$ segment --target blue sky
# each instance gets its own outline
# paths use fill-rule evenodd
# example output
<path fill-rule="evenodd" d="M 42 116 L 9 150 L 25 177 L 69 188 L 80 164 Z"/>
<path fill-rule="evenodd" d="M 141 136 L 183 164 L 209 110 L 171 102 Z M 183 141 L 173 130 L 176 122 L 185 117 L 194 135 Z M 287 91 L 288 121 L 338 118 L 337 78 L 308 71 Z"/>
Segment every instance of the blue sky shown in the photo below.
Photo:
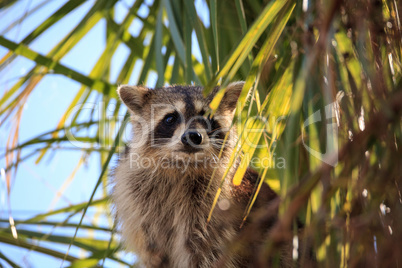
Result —
<path fill-rule="evenodd" d="M 32 214 L 47 208 L 55 194 L 54 189 L 58 189 L 63 181 L 67 178 L 77 163 L 80 152 L 61 151 L 49 159 L 50 154 L 37 166 L 34 158 L 23 163 L 14 181 L 11 198 L 12 209 L 14 215 L 23 217 L 32 216 Z M 23 142 L 55 127 L 80 87 L 78 83 L 59 75 L 46 75 L 38 85 L 25 104 L 20 127 L 20 142 Z M 56 9 L 63 4 L 63 1 L 50 1 L 46 8 L 34 14 L 32 18 L 4 36 L 18 42 L 39 23 Z M 51 29 L 45 35 L 34 42 L 29 46 L 34 50 L 44 54 L 50 50 L 51 46 L 58 42 L 62 32 L 66 32 L 74 25 L 60 22 Z M 31 61 L 20 57 L 3 71 L 0 80 L 0 88 L 3 93 L 17 80 L 7 81 L 9 77 L 17 77 L 26 73 L 33 65 Z M 98 37 L 87 52 L 88 59 L 72 68 L 82 71 L 89 71 L 102 50 L 105 41 Z M 87 168 L 80 171 L 75 180 L 81 185 L 88 186 L 93 182 L 88 180 L 98 173 L 98 166 L 90 163 Z M 76 188 L 72 185 L 70 191 L 66 192 L 66 198 L 78 201 L 83 201 L 88 197 L 85 187 Z M 88 1 L 73 14 L 67 19 L 77 22 L 88 9 L 93 1 Z M 72 50 L 62 62 L 69 63 L 78 62 L 80 54 L 76 56 Z M 24 11 L 30 1 L 18 1 L 16 10 Z M 93 38 L 101 33 L 101 25 L 97 25 L 90 34 Z M 1 128 L 1 134 L 2 140 L 7 139 L 7 126 Z M 61 200 L 57 207 L 67 205 L 65 201 Z M 7 50 L 0 48 L 1 56 L 3 56 Z M 10 10 L 6 12 L 6 19 L 8 14 L 15 12 Z M 4 22 L 3 27 L 8 24 Z M 14 16 L 8 19 L 13 20 Z M 85 42 L 91 40 L 81 40 Z"/>

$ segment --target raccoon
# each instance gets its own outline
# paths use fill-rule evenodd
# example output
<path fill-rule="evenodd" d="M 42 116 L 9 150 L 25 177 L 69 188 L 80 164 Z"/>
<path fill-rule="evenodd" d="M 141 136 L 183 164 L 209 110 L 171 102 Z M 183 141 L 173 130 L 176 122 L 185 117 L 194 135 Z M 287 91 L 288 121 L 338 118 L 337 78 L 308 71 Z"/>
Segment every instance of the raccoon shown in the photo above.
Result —
<path fill-rule="evenodd" d="M 122 156 L 115 172 L 112 198 L 115 205 L 117 217 L 121 225 L 122 236 L 128 249 L 133 250 L 146 267 L 213 267 L 229 250 L 228 246 L 236 237 L 239 232 L 243 214 L 252 195 L 259 175 L 251 170 L 247 170 L 241 186 L 233 186 L 232 179 L 239 163 L 235 160 L 222 185 L 221 180 L 230 162 L 230 158 L 238 139 L 235 128 L 231 126 L 238 98 L 244 82 L 230 83 L 214 116 L 206 115 L 209 105 L 219 88 L 215 88 L 207 97 L 203 97 L 203 88 L 196 86 L 173 86 L 151 89 L 144 86 L 133 86 L 123 85 L 118 88 L 118 94 L 131 113 L 132 117 L 133 138 L 129 145 L 129 152 Z M 233 253 L 224 261 L 226 267 L 248 267 L 252 265 L 252 247 L 243 247 L 245 254 Z M 257 199 L 256 206 L 264 205 L 278 197 L 268 185 L 264 184 Z M 214 209 L 209 222 L 207 221 L 216 193 L 221 186 L 221 191 L 218 201 L 218 206 Z"/>

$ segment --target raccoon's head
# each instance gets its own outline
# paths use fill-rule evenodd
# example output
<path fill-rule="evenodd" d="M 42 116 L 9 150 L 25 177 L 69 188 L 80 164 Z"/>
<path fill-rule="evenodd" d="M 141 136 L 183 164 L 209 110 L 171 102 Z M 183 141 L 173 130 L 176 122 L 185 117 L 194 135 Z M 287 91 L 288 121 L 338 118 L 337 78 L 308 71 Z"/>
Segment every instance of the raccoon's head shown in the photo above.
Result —
<path fill-rule="evenodd" d="M 236 136 L 234 128 L 230 128 L 237 102 L 244 83 L 237 82 L 229 85 L 214 116 L 207 115 L 209 105 L 219 88 L 215 88 L 209 96 L 203 97 L 203 88 L 195 86 L 175 86 L 150 89 L 143 86 L 131 86 L 123 85 L 119 87 L 118 94 L 132 114 L 132 122 L 134 134 L 130 149 L 143 157 L 150 157 L 156 159 L 179 157 L 189 160 L 199 161 L 206 157 L 217 158 L 224 142 L 226 134 L 229 134 L 224 147 L 224 155 L 230 154 L 235 144 Z"/>

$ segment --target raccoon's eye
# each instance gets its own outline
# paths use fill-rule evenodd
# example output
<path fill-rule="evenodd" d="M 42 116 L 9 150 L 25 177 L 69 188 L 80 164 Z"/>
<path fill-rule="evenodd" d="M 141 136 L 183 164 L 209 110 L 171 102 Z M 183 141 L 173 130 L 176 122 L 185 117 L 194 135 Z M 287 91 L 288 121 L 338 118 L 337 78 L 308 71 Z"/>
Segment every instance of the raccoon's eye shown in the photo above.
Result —
<path fill-rule="evenodd" d="M 169 126 L 173 125 L 177 120 L 177 116 L 174 114 L 168 114 L 164 119 L 164 123 Z"/>

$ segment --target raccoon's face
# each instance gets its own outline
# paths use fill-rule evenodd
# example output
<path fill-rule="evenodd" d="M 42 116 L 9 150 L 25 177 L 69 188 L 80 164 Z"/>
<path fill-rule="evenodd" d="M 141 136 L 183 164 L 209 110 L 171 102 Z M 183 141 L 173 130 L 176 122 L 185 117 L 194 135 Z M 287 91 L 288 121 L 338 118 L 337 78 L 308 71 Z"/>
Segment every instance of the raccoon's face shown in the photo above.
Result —
<path fill-rule="evenodd" d="M 176 86 L 151 89 L 141 86 L 130 86 L 124 85 L 119 87 L 118 92 L 121 99 L 126 105 L 132 114 L 132 121 L 134 133 L 133 139 L 130 145 L 132 151 L 138 152 L 142 157 L 146 156 L 156 158 L 162 158 L 181 157 L 187 159 L 194 159 L 202 157 L 217 157 L 224 143 L 225 137 L 228 134 L 223 150 L 229 151 L 233 148 L 236 136 L 235 131 L 230 129 L 234 111 L 244 82 L 237 82 L 229 85 L 218 109 L 213 116 L 207 115 L 209 105 L 219 88 L 215 88 L 211 94 L 204 99 L 201 87 L 191 86 Z"/>

